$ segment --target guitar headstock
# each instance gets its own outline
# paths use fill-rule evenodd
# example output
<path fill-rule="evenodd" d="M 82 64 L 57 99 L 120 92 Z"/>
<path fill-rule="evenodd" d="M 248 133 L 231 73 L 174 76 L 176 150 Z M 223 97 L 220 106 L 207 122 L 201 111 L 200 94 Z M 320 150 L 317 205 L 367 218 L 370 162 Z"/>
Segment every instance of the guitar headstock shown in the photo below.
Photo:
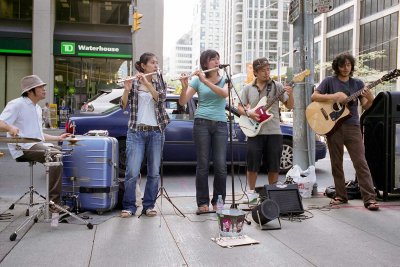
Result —
<path fill-rule="evenodd" d="M 298 74 L 296 74 L 293 78 L 292 82 L 296 83 L 298 82 L 302 82 L 305 78 L 311 74 L 310 70 L 307 69 L 303 71 Z"/>
<path fill-rule="evenodd" d="M 395 69 L 389 72 L 389 73 L 384 75 L 381 79 L 381 81 L 388 81 L 395 78 L 400 76 L 400 71 L 399 69 Z"/>

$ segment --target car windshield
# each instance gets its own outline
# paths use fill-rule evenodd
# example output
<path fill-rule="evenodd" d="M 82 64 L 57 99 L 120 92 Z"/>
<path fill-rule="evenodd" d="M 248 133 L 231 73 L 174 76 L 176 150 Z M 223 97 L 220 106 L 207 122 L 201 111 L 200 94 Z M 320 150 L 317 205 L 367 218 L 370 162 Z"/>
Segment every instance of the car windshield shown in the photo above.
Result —
<path fill-rule="evenodd" d="M 91 102 L 97 99 L 102 96 L 109 94 L 112 91 L 110 90 L 100 90 L 98 93 L 86 101 L 85 101 L 86 103 Z"/>

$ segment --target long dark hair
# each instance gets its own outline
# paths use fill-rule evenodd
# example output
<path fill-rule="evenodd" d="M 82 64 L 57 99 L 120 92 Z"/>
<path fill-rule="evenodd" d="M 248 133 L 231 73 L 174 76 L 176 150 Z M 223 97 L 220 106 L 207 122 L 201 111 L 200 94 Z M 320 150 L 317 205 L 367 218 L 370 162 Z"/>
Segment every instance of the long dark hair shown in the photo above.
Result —
<path fill-rule="evenodd" d="M 344 53 L 340 54 L 333 60 L 332 65 L 332 69 L 333 69 L 336 76 L 340 76 L 340 72 L 339 67 L 343 66 L 346 62 L 346 59 L 350 61 L 352 68 L 351 66 L 351 71 L 349 75 L 351 78 L 353 75 L 353 74 L 355 66 L 355 59 L 351 54 L 347 53 Z"/>
<path fill-rule="evenodd" d="M 212 59 L 216 57 L 220 58 L 220 56 L 218 52 L 214 50 L 209 49 L 202 52 L 200 56 L 200 64 L 202 71 L 207 70 L 207 63 Z M 208 72 L 209 73 L 205 73 L 206 77 L 209 77 L 210 73 Z"/>
<path fill-rule="evenodd" d="M 150 59 L 151 60 L 154 57 L 156 57 L 155 54 L 147 52 L 141 55 L 139 61 L 136 62 L 135 65 L 136 70 L 143 73 L 144 71 L 144 70 L 141 65 L 142 63 L 146 65 Z"/>

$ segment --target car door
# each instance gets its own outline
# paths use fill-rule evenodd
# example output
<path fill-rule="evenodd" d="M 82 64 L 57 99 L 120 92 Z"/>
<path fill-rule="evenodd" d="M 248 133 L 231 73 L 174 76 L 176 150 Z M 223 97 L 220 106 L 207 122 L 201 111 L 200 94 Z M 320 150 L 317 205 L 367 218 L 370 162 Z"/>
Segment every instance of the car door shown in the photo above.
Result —
<path fill-rule="evenodd" d="M 194 116 L 193 111 L 189 106 L 193 104 L 190 102 L 184 107 L 180 107 L 178 104 L 178 99 L 170 99 L 172 98 L 166 100 L 166 109 L 170 118 L 170 123 L 166 128 L 165 135 L 164 154 L 163 152 L 164 160 L 164 164 L 174 165 L 183 164 L 181 165 L 190 164 L 195 164 L 196 160 L 195 148 L 193 140 L 193 136 L 192 132 L 193 130 Z"/>

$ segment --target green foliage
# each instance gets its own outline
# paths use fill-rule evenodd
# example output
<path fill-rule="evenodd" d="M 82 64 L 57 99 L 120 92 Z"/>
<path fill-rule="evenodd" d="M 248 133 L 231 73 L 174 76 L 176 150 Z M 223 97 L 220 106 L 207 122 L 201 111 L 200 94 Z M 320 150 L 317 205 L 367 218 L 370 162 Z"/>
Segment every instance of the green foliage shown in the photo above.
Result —
<path fill-rule="evenodd" d="M 380 51 L 375 51 L 364 54 L 359 54 L 361 55 L 356 56 L 356 64 L 355 69 L 354 76 L 362 80 L 367 84 L 376 80 L 377 80 L 387 73 L 387 71 L 382 71 L 372 68 L 368 67 L 367 63 L 376 59 L 381 59 L 386 57 L 384 49 Z M 328 61 L 330 62 L 326 62 L 316 65 L 315 66 L 315 72 L 325 71 L 327 70 L 331 70 L 332 61 Z M 387 86 L 390 82 L 385 82 L 372 89 L 375 94 L 379 91 L 384 91 L 391 90 L 391 86 Z"/>

